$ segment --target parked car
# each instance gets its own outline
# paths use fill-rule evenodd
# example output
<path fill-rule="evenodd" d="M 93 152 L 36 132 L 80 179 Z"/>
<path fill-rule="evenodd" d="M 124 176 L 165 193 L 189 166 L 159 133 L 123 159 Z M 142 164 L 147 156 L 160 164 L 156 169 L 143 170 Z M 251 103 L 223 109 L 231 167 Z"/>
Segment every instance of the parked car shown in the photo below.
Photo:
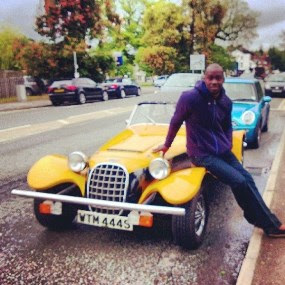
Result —
<path fill-rule="evenodd" d="M 151 151 L 164 141 L 175 107 L 175 103 L 160 102 L 144 102 L 136 105 L 127 122 L 127 127 L 100 147 L 94 154 L 89 157 L 81 152 L 76 151 L 66 156 L 55 154 L 45 156 L 35 163 L 28 172 L 27 180 L 29 187 L 34 191 L 12 190 L 13 194 L 34 198 L 34 208 L 35 216 L 39 223 L 45 227 L 52 229 L 62 229 L 71 225 L 75 219 L 79 223 L 101 227 L 131 231 L 136 227 L 153 227 L 153 219 L 157 219 L 160 214 L 171 215 L 173 236 L 176 243 L 186 248 L 193 249 L 199 247 L 205 234 L 208 216 L 208 201 L 205 196 L 207 189 L 206 179 L 209 175 L 205 168 L 192 166 L 186 153 L 185 138 L 186 134 L 185 125 L 181 127 L 170 149 L 164 158 L 157 153 Z M 233 151 L 237 158 L 242 162 L 244 131 L 235 131 L 233 138 Z"/>
<path fill-rule="evenodd" d="M 109 96 L 112 97 L 120 98 L 124 98 L 128 95 L 133 95 L 140 96 L 141 94 L 141 88 L 136 82 L 129 78 L 112 78 L 107 80 L 103 83 L 103 85 L 107 91 Z"/>
<path fill-rule="evenodd" d="M 271 96 L 285 96 L 285 73 L 281 73 L 277 74 L 272 74 L 265 78 L 265 89 L 266 95 Z"/>
<path fill-rule="evenodd" d="M 51 101 L 54 106 L 60 105 L 67 101 L 70 102 L 75 102 L 79 104 L 84 104 L 88 100 L 92 100 L 99 99 L 103 101 L 107 101 L 109 97 L 107 92 L 104 89 L 104 88 L 98 85 L 92 80 L 88 78 L 74 78 L 76 79 L 54 81 L 48 89 L 48 94 Z"/>
<path fill-rule="evenodd" d="M 40 85 L 39 87 L 39 81 L 38 83 L 34 77 L 25 75 L 24 77 L 23 75 L 25 90 L 26 88 L 26 95 L 29 96 L 33 95 L 37 95 L 41 94 L 43 90 L 42 90 Z"/>
<path fill-rule="evenodd" d="M 202 74 L 192 73 L 175 73 L 171 75 L 170 75 L 160 89 L 161 92 L 178 92 L 180 93 L 186 90 L 190 89 L 194 87 L 197 81 L 201 80 L 203 75 Z"/>
<path fill-rule="evenodd" d="M 169 76 L 167 75 L 160 75 L 162 76 L 158 76 L 157 79 L 154 80 L 154 86 L 157 87 L 161 87 L 165 82 Z"/>
<path fill-rule="evenodd" d="M 254 148 L 258 148 L 260 144 L 261 132 L 265 132 L 268 130 L 268 126 L 270 110 L 270 105 L 271 97 L 265 95 L 260 81 L 256 79 L 227 78 L 226 79 L 224 85 L 227 94 L 233 102 L 232 119 L 233 130 L 245 130 L 246 132 L 245 140 L 249 146 Z"/>

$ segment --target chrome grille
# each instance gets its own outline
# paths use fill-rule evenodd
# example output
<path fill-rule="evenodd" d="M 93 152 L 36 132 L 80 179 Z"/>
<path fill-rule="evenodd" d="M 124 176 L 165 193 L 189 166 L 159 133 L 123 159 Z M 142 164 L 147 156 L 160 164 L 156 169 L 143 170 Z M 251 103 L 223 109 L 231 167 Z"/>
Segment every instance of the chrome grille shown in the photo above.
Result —
<path fill-rule="evenodd" d="M 95 166 L 90 172 L 87 187 L 87 197 L 95 199 L 120 202 L 125 202 L 128 187 L 129 179 L 129 175 L 126 169 L 122 166 L 118 164 L 114 163 L 102 163 Z M 90 210 L 100 213 L 113 214 L 120 215 L 122 212 L 122 210 L 103 208 L 105 207 L 93 207 L 89 206 Z"/>

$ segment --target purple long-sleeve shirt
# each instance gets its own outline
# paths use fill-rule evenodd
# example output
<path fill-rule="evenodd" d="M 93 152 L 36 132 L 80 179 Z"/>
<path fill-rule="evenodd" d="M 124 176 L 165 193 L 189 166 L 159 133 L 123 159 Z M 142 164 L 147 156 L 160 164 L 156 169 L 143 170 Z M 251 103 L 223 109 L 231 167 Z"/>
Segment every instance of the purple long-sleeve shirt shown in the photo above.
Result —
<path fill-rule="evenodd" d="M 211 154 L 222 154 L 232 149 L 232 125 L 231 121 L 232 101 L 227 97 L 223 88 L 222 89 L 218 98 L 214 100 L 207 88 L 204 81 L 199 81 L 192 90 L 183 92 L 178 101 L 175 112 L 171 120 L 165 143 L 165 146 L 170 147 L 179 129 L 185 120 L 186 128 L 187 150 L 188 156 L 205 156 Z"/>

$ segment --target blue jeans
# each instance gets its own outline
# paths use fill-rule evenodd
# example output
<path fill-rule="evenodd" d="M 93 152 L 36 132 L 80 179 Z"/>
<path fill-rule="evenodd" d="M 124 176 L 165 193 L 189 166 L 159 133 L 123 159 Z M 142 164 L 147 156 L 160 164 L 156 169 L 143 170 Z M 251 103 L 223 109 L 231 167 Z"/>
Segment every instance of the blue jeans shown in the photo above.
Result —
<path fill-rule="evenodd" d="M 220 155 L 210 155 L 202 157 L 191 156 L 190 159 L 194 165 L 204 167 L 221 182 L 230 186 L 237 202 L 244 212 L 244 216 L 248 222 L 262 229 L 266 232 L 266 230 L 280 227 L 281 223 L 277 217 L 271 212 L 264 202 L 262 197 L 259 192 L 252 177 L 243 167 L 231 151 Z"/>

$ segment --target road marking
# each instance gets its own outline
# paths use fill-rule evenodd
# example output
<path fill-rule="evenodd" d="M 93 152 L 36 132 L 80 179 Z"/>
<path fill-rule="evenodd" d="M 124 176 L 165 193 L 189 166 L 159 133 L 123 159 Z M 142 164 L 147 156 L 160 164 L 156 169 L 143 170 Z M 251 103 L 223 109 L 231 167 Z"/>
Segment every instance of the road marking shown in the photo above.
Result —
<path fill-rule="evenodd" d="M 37 124 L 20 126 L 2 130 L 0 130 L 0 143 L 21 138 L 24 137 L 49 131 L 62 128 L 63 127 L 70 124 L 74 124 L 86 121 L 93 120 L 116 115 L 122 113 L 129 112 L 133 109 L 132 105 L 124 108 L 120 107 L 107 110 L 98 111 L 79 115 L 75 116 L 70 116 L 66 118 Z"/>
<path fill-rule="evenodd" d="M 59 122 L 65 125 L 69 124 L 69 122 L 65 120 L 61 119 L 62 120 L 56 120 Z"/>
<path fill-rule="evenodd" d="M 285 99 L 283 99 L 279 105 L 278 108 L 280 110 L 285 110 Z"/>
<path fill-rule="evenodd" d="M 32 125 L 28 124 L 27 125 L 19 126 L 6 129 L 0 130 L 0 132 L 11 131 L 17 130 L 30 127 Z"/>

